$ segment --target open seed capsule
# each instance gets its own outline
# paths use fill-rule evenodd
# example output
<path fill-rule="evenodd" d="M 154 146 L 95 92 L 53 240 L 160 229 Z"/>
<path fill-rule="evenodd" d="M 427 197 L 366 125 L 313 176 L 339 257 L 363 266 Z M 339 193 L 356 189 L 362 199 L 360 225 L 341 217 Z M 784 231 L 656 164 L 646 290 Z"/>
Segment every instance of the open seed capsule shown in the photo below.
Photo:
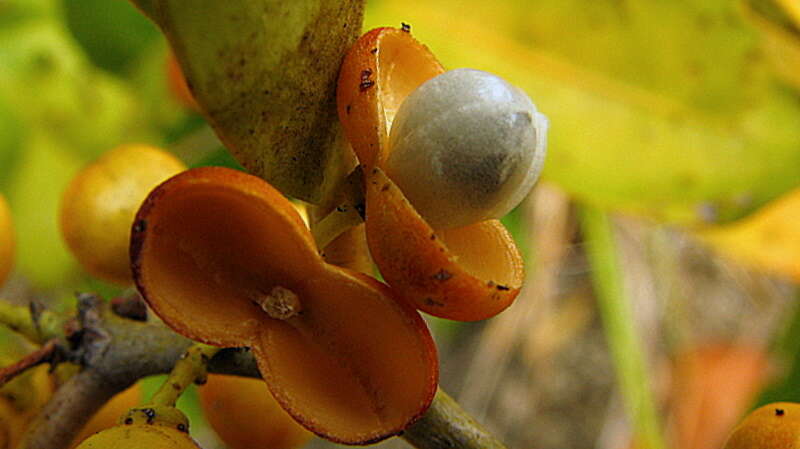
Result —
<path fill-rule="evenodd" d="M 193 169 L 176 176 L 155 189 L 140 208 L 132 230 L 131 257 L 135 280 L 141 294 L 157 314 L 176 331 L 192 339 L 224 347 L 251 346 L 266 384 L 280 405 L 306 428 L 331 440 L 351 444 L 365 444 L 399 433 L 427 409 L 435 393 L 438 374 L 435 347 L 425 324 L 419 314 L 402 301 L 396 300 L 385 285 L 365 276 L 323 262 L 310 233 L 291 203 L 263 180 L 238 171 L 217 167 Z"/>
<path fill-rule="evenodd" d="M 369 32 L 360 38 L 346 55 L 340 74 L 337 93 L 338 112 L 348 138 L 365 169 L 366 189 L 366 231 L 371 254 L 386 281 L 402 296 L 421 310 L 439 317 L 468 321 L 488 318 L 507 308 L 518 294 L 523 278 L 523 265 L 521 256 L 508 232 L 498 220 L 486 220 L 460 227 L 437 229 L 422 216 L 389 173 L 393 150 L 389 137 L 397 113 L 406 98 L 421 85 L 445 71 L 433 55 L 405 31 L 391 28 L 380 28 Z M 398 119 L 398 140 L 414 131 L 400 131 L 415 118 Z M 501 202 L 489 206 L 491 216 L 508 207 Z M 424 176 L 416 181 L 422 191 L 430 187 Z M 415 183 L 412 175 L 402 176 L 404 184 Z M 531 125 L 539 122 L 531 114 Z M 538 164 L 535 154 L 530 166 Z M 526 110 L 534 115 L 536 110 Z"/>

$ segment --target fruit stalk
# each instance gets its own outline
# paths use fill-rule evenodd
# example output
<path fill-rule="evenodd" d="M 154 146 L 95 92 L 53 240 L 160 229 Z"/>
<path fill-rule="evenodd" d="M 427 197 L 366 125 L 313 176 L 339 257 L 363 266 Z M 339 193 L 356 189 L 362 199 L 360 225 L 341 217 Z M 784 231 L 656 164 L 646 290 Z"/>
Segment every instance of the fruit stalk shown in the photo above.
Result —
<path fill-rule="evenodd" d="M 432 404 L 428 411 L 414 424 L 407 429 L 402 436 L 405 440 L 417 449 L 445 449 L 450 448 L 473 449 L 507 449 L 504 445 L 479 424 L 452 398 L 439 387 Z"/>
<path fill-rule="evenodd" d="M 190 384 L 197 382 L 200 383 L 205 383 L 208 363 L 220 349 L 220 348 L 198 343 L 189 348 L 186 352 L 176 364 L 165 381 L 153 396 L 150 402 L 153 405 L 175 406 L 177 400 Z"/>

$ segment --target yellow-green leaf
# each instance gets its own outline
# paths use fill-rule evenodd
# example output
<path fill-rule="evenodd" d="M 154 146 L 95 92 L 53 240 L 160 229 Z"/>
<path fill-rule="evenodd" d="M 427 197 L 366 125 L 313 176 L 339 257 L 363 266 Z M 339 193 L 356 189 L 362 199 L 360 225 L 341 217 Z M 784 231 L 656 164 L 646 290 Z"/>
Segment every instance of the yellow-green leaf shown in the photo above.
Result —
<path fill-rule="evenodd" d="M 494 72 L 523 88 L 551 121 L 549 146 L 544 175 L 581 200 L 603 207 L 639 212 L 671 222 L 688 224 L 725 221 L 741 217 L 800 183 L 800 104 L 794 94 L 776 83 L 767 64 L 758 55 L 757 41 L 729 0 L 705 0 L 618 2 L 588 2 L 576 0 L 542 0 L 535 3 L 509 0 L 491 4 L 494 10 L 510 9 L 508 13 L 491 12 L 481 2 L 446 0 L 437 3 L 383 0 L 368 9 L 367 23 L 374 26 L 409 22 L 416 37 L 425 44 L 450 68 L 468 66 Z"/>
<path fill-rule="evenodd" d="M 345 151 L 335 108 L 335 85 L 342 56 L 361 30 L 363 0 L 190 0 L 135 0 L 136 4 L 160 26 L 171 43 L 194 95 L 220 138 L 248 170 L 262 177 L 287 194 L 314 202 L 320 201 L 328 188 L 341 177 L 346 164 L 342 159 L 351 156 Z"/>
<path fill-rule="evenodd" d="M 795 0 L 776 0 L 779 5 L 772 0 L 748 0 L 742 2 L 742 10 L 750 23 L 762 33 L 762 47 L 765 55 L 778 75 L 791 86 L 800 89 L 800 3 Z"/>

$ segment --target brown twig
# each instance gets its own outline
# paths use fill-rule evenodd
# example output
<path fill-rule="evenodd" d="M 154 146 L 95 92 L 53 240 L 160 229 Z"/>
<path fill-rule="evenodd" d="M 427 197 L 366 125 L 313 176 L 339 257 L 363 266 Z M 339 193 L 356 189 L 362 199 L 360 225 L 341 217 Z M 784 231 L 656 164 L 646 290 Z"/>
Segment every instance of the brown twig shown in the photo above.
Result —
<path fill-rule="evenodd" d="M 133 294 L 125 295 L 111 299 L 111 305 L 112 311 L 118 316 L 138 321 L 147 321 L 147 307 L 138 292 L 134 292 Z"/>
<path fill-rule="evenodd" d="M 66 449 L 89 418 L 110 398 L 127 388 L 139 379 L 150 375 L 169 373 L 192 342 L 160 324 L 145 323 L 119 317 L 111 312 L 108 304 L 91 295 L 82 295 L 79 299 L 78 329 L 72 341 L 74 347 L 66 349 L 71 360 L 80 359 L 84 369 L 61 386 L 31 425 L 18 449 Z M 444 392 L 439 391 L 429 411 L 402 436 L 418 449 L 462 448 L 467 449 L 504 449 L 503 445 L 483 429 Z M 213 357 L 208 366 L 208 372 L 253 377 L 261 377 L 249 349 L 224 349 Z"/>
<path fill-rule="evenodd" d="M 28 369 L 41 364 L 51 362 L 57 354 L 58 348 L 55 340 L 50 340 L 40 348 L 29 354 L 20 360 L 13 364 L 0 369 L 0 388 L 14 378 Z"/>

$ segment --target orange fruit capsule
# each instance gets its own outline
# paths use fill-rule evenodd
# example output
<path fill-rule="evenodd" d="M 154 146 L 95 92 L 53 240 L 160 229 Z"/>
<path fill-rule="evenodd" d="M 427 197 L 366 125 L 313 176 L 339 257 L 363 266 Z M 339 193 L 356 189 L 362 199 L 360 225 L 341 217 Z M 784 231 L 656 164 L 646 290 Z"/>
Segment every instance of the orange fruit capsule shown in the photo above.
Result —
<path fill-rule="evenodd" d="M 195 112 L 199 112 L 200 108 L 195 99 L 188 85 L 182 70 L 174 54 L 170 51 L 167 55 L 166 68 L 167 81 L 169 90 L 175 100 L 187 109 Z"/>
<path fill-rule="evenodd" d="M 373 279 L 323 262 L 310 233 L 291 203 L 262 179 L 234 170 L 214 166 L 185 171 L 156 188 L 142 205 L 132 228 L 131 261 L 138 290 L 157 314 L 176 331 L 192 339 L 224 347 L 251 346 L 265 381 L 278 403 L 307 429 L 334 441 L 350 444 L 367 444 L 399 433 L 427 409 L 435 393 L 438 375 L 435 345 L 421 316 L 405 303 L 395 299 L 391 290 Z"/>
<path fill-rule="evenodd" d="M 141 387 L 137 383 L 113 397 L 96 412 L 84 426 L 78 435 L 74 438 L 72 447 L 76 447 L 84 440 L 97 433 L 115 426 L 120 416 L 141 402 Z"/>
<path fill-rule="evenodd" d="M 363 35 L 346 55 L 339 77 L 337 93 L 338 114 L 350 143 L 365 169 L 366 193 L 366 231 L 370 252 L 384 279 L 404 298 L 420 310 L 439 317 L 465 321 L 481 320 L 495 315 L 509 306 L 519 293 L 524 276 L 522 258 L 511 236 L 498 220 L 488 220 L 457 228 L 433 230 L 383 169 L 389 153 L 389 132 L 396 113 L 405 98 L 426 81 L 444 72 L 443 68 L 427 48 L 418 42 L 407 31 L 391 28 L 378 28 Z"/>
<path fill-rule="evenodd" d="M 136 211 L 150 190 L 166 179 L 186 169 L 182 162 L 167 151 L 144 144 L 129 144 L 119 146 L 107 152 L 77 173 L 63 194 L 60 213 L 60 227 L 62 235 L 71 252 L 86 270 L 94 276 L 119 285 L 131 285 L 131 274 L 128 251 L 130 236 L 130 227 Z"/>
<path fill-rule="evenodd" d="M 15 253 L 15 243 L 14 232 L 10 210 L 4 197 L 0 194 L 0 286 L 2 286 L 9 274 L 13 265 Z"/>
<path fill-rule="evenodd" d="M 736 427 L 725 445 L 723 449 L 800 449 L 800 404 L 794 403 L 780 402 L 765 405 L 753 411 Z"/>

